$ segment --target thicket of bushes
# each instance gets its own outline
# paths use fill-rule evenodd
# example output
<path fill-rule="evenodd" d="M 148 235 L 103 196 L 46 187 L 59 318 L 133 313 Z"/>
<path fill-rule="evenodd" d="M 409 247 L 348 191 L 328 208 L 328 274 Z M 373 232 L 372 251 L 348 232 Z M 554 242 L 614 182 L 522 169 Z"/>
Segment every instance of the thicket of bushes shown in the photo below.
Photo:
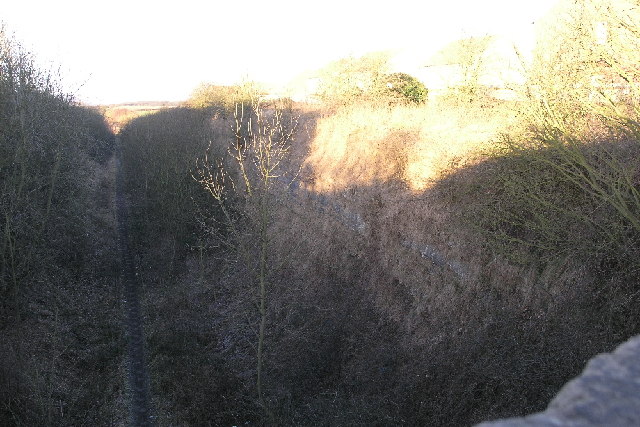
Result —
<path fill-rule="evenodd" d="M 207 192 L 192 179 L 192 171 L 196 165 L 196 161 L 206 150 L 214 135 L 208 124 L 208 114 L 203 110 L 184 108 L 176 108 L 162 111 L 158 113 L 136 118 L 123 128 L 120 133 L 123 163 L 127 183 L 126 188 L 131 201 L 132 227 L 132 238 L 139 247 L 148 247 L 152 244 L 162 244 L 168 259 L 162 261 L 162 265 L 170 270 L 173 265 L 173 257 L 178 258 L 184 254 L 184 248 L 196 245 L 199 239 L 198 232 L 199 214 Z"/>
<path fill-rule="evenodd" d="M 118 394 L 119 330 L 117 323 L 117 263 L 109 193 L 111 180 L 108 162 L 113 152 L 114 139 L 100 114 L 78 105 L 60 89 L 55 75 L 38 69 L 33 58 L 2 29 L 0 33 L 0 308 L 0 425 L 52 425 L 93 423 L 118 418 L 114 406 Z"/>
<path fill-rule="evenodd" d="M 535 79 L 527 88 L 528 102 L 521 107 L 528 126 L 525 130 L 502 137 L 497 143 L 498 150 L 488 163 L 499 168 L 499 173 L 492 173 L 491 190 L 485 199 L 487 204 L 479 218 L 484 219 L 481 228 L 508 246 L 508 255 L 515 259 L 525 253 L 546 261 L 558 255 L 589 257 L 616 257 L 633 250 L 640 227 L 640 199 L 637 156 L 640 138 L 639 125 L 640 73 L 629 65 L 633 60 L 630 50 L 640 46 L 640 40 L 634 30 L 620 23 L 622 19 L 639 20 L 638 10 L 629 13 L 621 4 L 610 5 L 587 1 L 578 9 L 569 7 L 560 21 L 550 31 L 550 36 L 563 41 L 562 46 L 547 51 L 542 44 L 538 49 L 532 75 Z M 606 40 L 595 40 L 594 28 L 605 27 Z M 618 266 L 634 270 L 633 254 Z M 500 210 L 487 209 L 499 199 L 503 201 Z M 569 50 L 572 57 L 565 58 Z"/>

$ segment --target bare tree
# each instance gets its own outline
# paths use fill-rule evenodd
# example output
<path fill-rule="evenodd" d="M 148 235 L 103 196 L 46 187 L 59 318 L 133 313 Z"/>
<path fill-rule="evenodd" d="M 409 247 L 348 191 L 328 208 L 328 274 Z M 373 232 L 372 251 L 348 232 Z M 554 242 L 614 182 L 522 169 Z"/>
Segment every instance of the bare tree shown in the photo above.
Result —
<path fill-rule="evenodd" d="M 452 95 L 465 101 L 472 102 L 478 98 L 481 92 L 481 80 L 488 72 L 488 66 L 491 61 L 488 57 L 489 48 L 494 40 L 493 36 L 487 35 L 480 37 L 469 37 L 451 42 L 435 55 L 430 62 L 437 66 L 441 66 L 450 67 L 457 79 L 450 82 Z"/>
<path fill-rule="evenodd" d="M 258 313 L 258 323 L 256 331 L 256 391 L 261 406 L 270 414 L 264 393 L 264 352 L 268 312 L 269 293 L 272 285 L 270 279 L 274 267 L 271 262 L 270 229 L 276 204 L 274 193 L 276 187 L 286 185 L 286 161 L 289 156 L 289 149 L 297 124 L 296 117 L 285 117 L 280 107 L 268 111 L 257 96 L 253 96 L 250 108 L 242 104 L 236 104 L 234 138 L 228 142 L 227 158 L 211 158 L 207 155 L 198 165 L 196 178 L 208 191 L 223 212 L 229 237 L 225 238 L 223 244 L 231 248 L 250 273 L 250 279 L 253 284 L 251 300 Z"/>
<path fill-rule="evenodd" d="M 637 102 L 630 102 L 638 99 L 638 86 L 640 74 L 636 65 L 640 57 L 640 32 L 636 29 L 640 22 L 640 11 L 636 2 L 630 0 L 612 1 L 579 0 L 560 2 L 558 6 L 540 26 L 533 62 L 529 71 L 529 94 L 538 103 L 537 116 L 553 122 L 553 126 L 564 129 L 572 123 L 583 123 L 585 117 L 596 115 L 606 121 L 620 123 L 637 116 Z"/>

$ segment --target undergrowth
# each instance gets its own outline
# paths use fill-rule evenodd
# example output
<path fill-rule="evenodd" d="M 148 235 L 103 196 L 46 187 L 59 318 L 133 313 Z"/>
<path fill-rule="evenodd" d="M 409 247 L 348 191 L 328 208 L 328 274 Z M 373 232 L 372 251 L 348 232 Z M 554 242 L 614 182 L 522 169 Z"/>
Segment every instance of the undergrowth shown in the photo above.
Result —
<path fill-rule="evenodd" d="M 35 67 L 33 58 L 13 39 L 0 29 L 0 241 L 0 425 L 69 425 L 118 423 L 123 413 L 119 408 L 120 384 L 121 337 L 118 323 L 116 246 L 111 205 L 113 136 L 98 112 L 76 104 L 71 96 L 60 89 L 57 76 Z"/>

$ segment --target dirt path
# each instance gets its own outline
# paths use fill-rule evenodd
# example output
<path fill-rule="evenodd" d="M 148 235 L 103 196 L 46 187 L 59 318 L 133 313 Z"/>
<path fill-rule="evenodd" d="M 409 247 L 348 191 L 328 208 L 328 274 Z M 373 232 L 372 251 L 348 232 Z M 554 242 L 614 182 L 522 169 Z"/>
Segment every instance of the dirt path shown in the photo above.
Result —
<path fill-rule="evenodd" d="M 129 411 L 131 426 L 153 426 L 150 407 L 149 390 L 149 380 L 145 362 L 144 339 L 144 334 L 140 303 L 140 285 L 135 272 L 135 266 L 128 236 L 128 210 L 124 194 L 124 178 L 121 164 L 120 153 L 117 154 L 116 203 L 120 249 L 122 272 L 121 270 L 125 298 L 124 305 L 126 312 L 124 317 L 127 342 L 127 355 Z"/>

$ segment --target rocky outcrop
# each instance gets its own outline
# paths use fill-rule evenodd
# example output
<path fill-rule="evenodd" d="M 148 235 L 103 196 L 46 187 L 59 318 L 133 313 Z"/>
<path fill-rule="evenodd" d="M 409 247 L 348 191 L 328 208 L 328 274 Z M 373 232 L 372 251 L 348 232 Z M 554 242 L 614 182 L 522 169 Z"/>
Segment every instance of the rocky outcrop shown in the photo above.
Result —
<path fill-rule="evenodd" d="M 566 384 L 543 412 L 520 418 L 515 418 L 482 423 L 478 427 L 572 426 L 578 427 L 599 426 L 640 426 L 640 334 L 618 347 L 614 352 L 598 355 L 591 360 L 581 375 Z"/>

